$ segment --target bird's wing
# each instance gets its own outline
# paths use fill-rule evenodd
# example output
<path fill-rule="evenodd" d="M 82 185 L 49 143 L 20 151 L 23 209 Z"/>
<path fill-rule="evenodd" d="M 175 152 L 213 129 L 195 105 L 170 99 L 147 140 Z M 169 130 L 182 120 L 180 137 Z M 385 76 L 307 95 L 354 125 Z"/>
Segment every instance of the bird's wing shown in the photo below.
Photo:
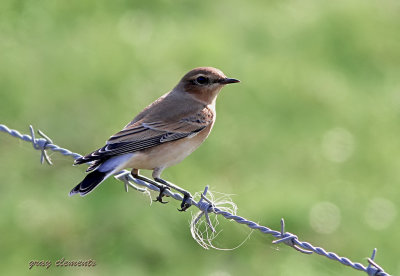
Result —
<path fill-rule="evenodd" d="M 110 138 L 105 146 L 75 161 L 76 164 L 84 163 L 96 160 L 102 160 L 107 159 L 113 156 L 134 152 L 157 146 L 164 143 L 177 140 L 195 135 L 213 122 L 213 113 L 206 108 L 191 116 L 187 116 L 177 121 L 173 122 L 160 121 L 152 122 L 147 122 L 145 118 L 136 122 L 131 125 L 127 125 L 124 129 L 112 136 Z"/>

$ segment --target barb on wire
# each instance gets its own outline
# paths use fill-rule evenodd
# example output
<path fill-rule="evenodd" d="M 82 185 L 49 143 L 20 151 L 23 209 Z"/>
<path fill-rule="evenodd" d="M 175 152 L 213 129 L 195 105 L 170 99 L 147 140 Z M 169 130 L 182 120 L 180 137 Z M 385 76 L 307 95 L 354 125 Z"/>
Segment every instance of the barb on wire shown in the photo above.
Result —
<path fill-rule="evenodd" d="M 312 251 L 303 249 L 295 244 L 295 241 L 299 238 L 295 235 L 291 233 L 287 232 L 285 232 L 285 223 L 283 217 L 281 220 L 281 231 L 280 233 L 282 238 L 279 239 L 272 242 L 274 244 L 282 243 L 282 242 L 300 252 L 306 254 L 310 254 L 314 253 Z"/>
<path fill-rule="evenodd" d="M 0 131 L 6 132 L 12 136 L 33 144 L 34 149 L 42 151 L 41 162 L 43 163 L 42 159 L 44 158 L 46 159 L 45 155 L 47 155 L 44 150 L 49 149 L 58 152 L 66 156 L 71 156 L 75 159 L 77 159 L 81 157 L 81 155 L 77 153 L 72 152 L 68 149 L 62 148 L 54 144 L 53 143 L 43 132 L 39 131 L 38 130 L 38 134 L 45 138 L 40 138 L 36 139 L 34 135 L 33 127 L 31 125 L 30 127 L 32 136 L 27 135 L 23 135 L 19 132 L 17 130 L 9 129 L 6 125 L 2 124 L 0 124 Z M 47 156 L 47 158 L 50 162 L 50 158 Z"/>
<path fill-rule="evenodd" d="M 200 210 L 203 210 L 197 217 L 194 224 L 196 224 L 203 215 L 205 216 L 207 224 L 210 228 L 213 233 L 217 232 L 216 231 L 213 226 L 210 219 L 209 214 L 209 212 L 212 212 L 214 207 L 214 204 L 208 199 L 207 199 L 206 195 L 208 191 L 209 186 L 206 186 L 204 191 L 201 195 L 201 198 L 198 203 L 198 206 Z"/>
<path fill-rule="evenodd" d="M 32 125 L 30 125 L 30 130 L 32 141 L 31 141 L 34 148 L 34 149 L 42 151 L 41 152 L 41 157 L 40 161 L 42 165 L 43 164 L 45 159 L 49 165 L 53 165 L 46 151 L 46 146 L 53 143 L 52 140 L 41 131 L 39 130 L 36 132 L 43 138 L 36 139 Z"/>
<path fill-rule="evenodd" d="M 307 242 L 300 241 L 296 235 L 285 231 L 285 222 L 281 218 L 281 227 L 280 231 L 273 230 L 265 226 L 260 225 L 257 223 L 236 215 L 236 206 L 232 201 L 224 199 L 220 200 L 212 200 L 212 193 L 208 192 L 208 187 L 207 185 L 198 202 L 190 198 L 190 204 L 197 207 L 200 211 L 193 219 L 191 225 L 191 231 L 194 238 L 202 247 L 207 248 L 211 247 L 215 248 L 210 241 L 217 236 L 216 231 L 210 218 L 211 213 L 215 214 L 215 222 L 218 215 L 241 224 L 247 225 L 251 229 L 260 231 L 261 233 L 273 235 L 277 240 L 273 241 L 274 244 L 283 243 L 302 253 L 307 254 L 315 253 L 336 261 L 342 264 L 364 272 L 371 276 L 391 276 L 374 261 L 377 250 L 374 248 L 371 258 L 367 259 L 369 263 L 367 267 L 360 263 L 354 262 L 347 258 L 338 256 L 336 253 L 328 252 L 324 249 L 320 247 L 316 247 Z M 64 155 L 71 156 L 76 159 L 82 156 L 60 147 L 54 144 L 51 139 L 42 132 L 38 131 L 41 138 L 36 138 L 32 126 L 30 126 L 31 136 L 27 135 L 21 135 L 18 131 L 10 129 L 6 126 L 0 123 L 0 131 L 6 132 L 12 136 L 32 143 L 34 149 L 41 151 L 41 164 L 45 161 L 49 164 L 53 164 L 52 163 L 46 151 L 48 149 L 59 152 Z M 134 178 L 129 171 L 125 170 L 115 174 L 114 176 L 125 184 L 125 190 L 128 191 L 129 187 L 140 192 L 149 194 L 149 190 L 158 191 L 160 190 L 150 183 Z M 212 237 L 207 235 L 207 243 L 196 229 L 196 226 L 203 217 L 205 217 L 205 223 L 212 233 Z M 174 193 L 170 190 L 166 190 L 165 194 L 170 197 L 179 201 L 183 199 L 182 194 Z M 131 183 L 133 183 L 146 188 L 141 188 Z M 209 193 L 211 200 L 205 196 Z M 225 207 L 227 203 L 230 207 Z"/>
<path fill-rule="evenodd" d="M 371 258 L 368 258 L 368 262 L 369 264 L 367 268 L 367 271 L 368 275 L 372 276 L 377 275 L 387 275 L 384 271 L 382 267 L 381 267 L 377 264 L 376 264 L 374 260 L 376 255 L 377 250 L 378 249 L 374 248 Z"/>

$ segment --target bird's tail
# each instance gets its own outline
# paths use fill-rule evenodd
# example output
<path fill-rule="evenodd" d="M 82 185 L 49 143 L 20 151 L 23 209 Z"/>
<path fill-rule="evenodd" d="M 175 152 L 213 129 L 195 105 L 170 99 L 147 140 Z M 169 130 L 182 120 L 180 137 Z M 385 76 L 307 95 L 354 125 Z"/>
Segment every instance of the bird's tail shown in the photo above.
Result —
<path fill-rule="evenodd" d="M 100 170 L 95 170 L 87 175 L 77 186 L 73 188 L 69 194 L 71 196 L 79 193 L 81 195 L 79 196 L 84 196 L 91 192 L 94 189 L 113 173 L 113 171 L 104 172 L 98 171 Z"/>
<path fill-rule="evenodd" d="M 91 172 L 74 188 L 73 188 L 69 194 L 71 196 L 79 193 L 82 197 L 89 193 L 110 176 L 122 169 L 123 169 L 125 165 L 135 153 L 130 153 L 122 155 L 113 157 L 108 159 L 102 163 L 96 162 L 87 170 Z"/>

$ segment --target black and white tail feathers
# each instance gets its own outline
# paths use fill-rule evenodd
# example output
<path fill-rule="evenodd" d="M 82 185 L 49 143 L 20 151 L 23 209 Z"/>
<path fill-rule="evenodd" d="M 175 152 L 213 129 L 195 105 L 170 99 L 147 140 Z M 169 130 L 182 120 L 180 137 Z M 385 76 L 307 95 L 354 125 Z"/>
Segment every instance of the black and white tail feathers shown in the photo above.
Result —
<path fill-rule="evenodd" d="M 77 194 L 81 194 L 79 195 L 84 196 L 89 193 L 94 189 L 109 176 L 110 172 L 102 172 L 98 170 L 95 170 L 87 175 L 75 188 L 73 188 L 69 194 L 71 196 Z"/>
<path fill-rule="evenodd" d="M 71 196 L 77 194 L 84 196 L 89 193 L 110 176 L 122 169 L 123 169 L 125 165 L 130 159 L 134 154 L 132 153 L 117 156 L 106 159 L 95 160 L 88 169 L 87 171 L 90 172 L 75 188 L 73 188 L 69 194 Z M 82 160 L 78 158 L 76 164 L 85 163 L 85 161 L 82 157 Z"/>

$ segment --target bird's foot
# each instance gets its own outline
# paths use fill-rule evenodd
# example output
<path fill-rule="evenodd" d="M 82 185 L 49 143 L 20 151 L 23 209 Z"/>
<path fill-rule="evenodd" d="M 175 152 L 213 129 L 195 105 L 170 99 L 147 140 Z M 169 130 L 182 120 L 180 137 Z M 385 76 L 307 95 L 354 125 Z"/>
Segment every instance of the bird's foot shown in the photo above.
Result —
<path fill-rule="evenodd" d="M 192 197 L 190 193 L 187 191 L 163 179 L 159 178 L 154 178 L 155 181 L 159 183 L 161 183 L 183 194 L 184 197 L 181 204 L 181 209 L 178 209 L 178 211 L 185 211 L 191 206 L 190 202 Z"/>
<path fill-rule="evenodd" d="M 164 195 L 164 191 L 166 190 L 170 190 L 170 188 L 166 186 L 161 186 L 163 187 L 159 187 L 160 191 L 158 196 L 157 196 L 155 200 L 152 201 L 157 202 L 159 202 L 163 204 L 165 204 L 169 202 L 167 201 L 163 201 L 162 198 Z"/>
<path fill-rule="evenodd" d="M 189 192 L 188 194 L 184 194 L 184 197 L 181 204 L 181 209 L 178 209 L 178 211 L 183 212 L 187 210 L 191 205 L 190 203 L 189 203 L 192 197 L 191 196 Z"/>
<path fill-rule="evenodd" d="M 168 203 L 167 201 L 163 201 L 162 198 L 164 195 L 164 191 L 168 189 L 169 190 L 170 190 L 168 186 L 168 185 L 158 181 L 156 182 L 141 175 L 139 175 L 138 170 L 133 170 L 132 173 L 131 173 L 134 178 L 144 181 L 155 186 L 160 190 L 159 194 L 154 201 L 157 202 L 157 201 L 164 204 Z"/>

